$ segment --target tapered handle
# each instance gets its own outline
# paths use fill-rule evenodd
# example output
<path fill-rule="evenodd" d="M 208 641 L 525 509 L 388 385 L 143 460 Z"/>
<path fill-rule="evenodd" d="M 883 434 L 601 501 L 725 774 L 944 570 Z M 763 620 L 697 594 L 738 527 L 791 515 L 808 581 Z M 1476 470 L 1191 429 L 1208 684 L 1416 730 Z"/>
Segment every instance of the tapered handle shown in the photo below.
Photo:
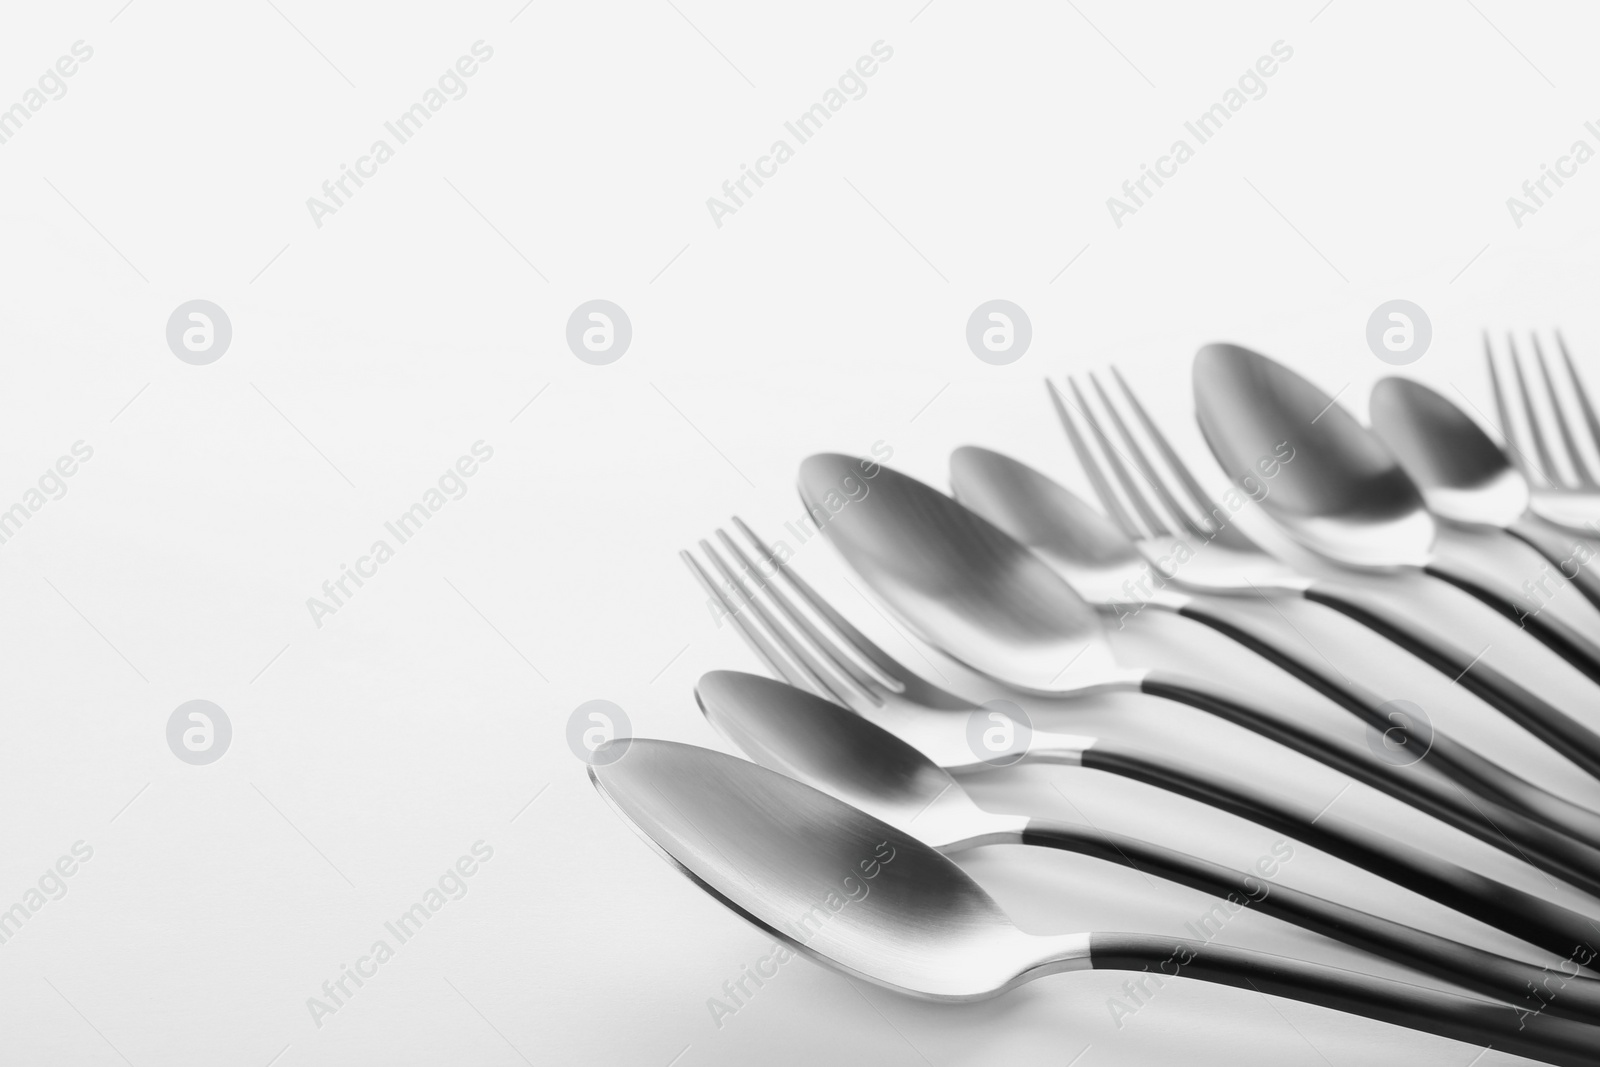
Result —
<path fill-rule="evenodd" d="M 1386 732 L 1394 726 L 1381 698 L 1357 682 L 1330 671 L 1222 597 L 1194 597 L 1177 609 L 1178 613 L 1213 629 L 1261 656 L 1378 730 Z M 1491 796 L 1557 830 L 1600 848 L 1600 814 L 1532 783 L 1436 729 L 1427 740 L 1426 759 L 1443 774 L 1476 793 Z"/>
<path fill-rule="evenodd" d="M 1600 608 L 1600 558 L 1600 544 L 1527 511 L 1508 527 L 1508 531 L 1539 552 L 1556 570 L 1543 585 L 1537 580 L 1529 581 L 1537 593 L 1542 596 L 1568 582 L 1596 608 Z"/>
<path fill-rule="evenodd" d="M 1432 775 L 1425 767 L 1403 767 L 1382 761 L 1373 752 L 1320 736 L 1290 718 L 1209 682 L 1201 682 L 1160 670 L 1148 672 L 1141 684 L 1142 691 L 1202 709 L 1274 740 L 1416 808 L 1499 849 L 1600 896 L 1600 850 L 1486 797 L 1473 797 Z"/>
<path fill-rule="evenodd" d="M 1219 776 L 1155 757 L 1112 739 L 1101 738 L 1075 758 L 1086 768 L 1133 779 L 1200 802 L 1274 830 L 1341 859 L 1450 908 L 1545 949 L 1564 959 L 1600 959 L 1600 923 L 1569 909 L 1417 849 L 1408 848 L 1368 828 L 1345 823 L 1325 815 L 1309 819 L 1288 809 L 1280 798 L 1243 782 L 1221 780 Z"/>
<path fill-rule="evenodd" d="M 1373 630 L 1459 683 L 1596 778 L 1600 780 L 1600 736 L 1498 670 L 1428 630 L 1415 621 L 1357 590 L 1318 584 L 1307 589 L 1303 596 L 1312 601 L 1333 608 Z"/>
<path fill-rule="evenodd" d="M 1254 872 L 1246 873 L 1138 839 L 1071 824 L 1034 819 L 1022 834 L 1024 844 L 1056 848 L 1117 863 L 1216 896 L 1222 901 L 1189 927 L 1189 932 L 1206 940 L 1217 936 L 1232 916 L 1247 907 L 1383 957 L 1517 1005 L 1600 1024 L 1600 981 L 1583 975 L 1582 966 L 1591 960 L 1574 960 L 1557 972 L 1498 955 L 1273 882 L 1281 863 L 1294 855 L 1286 841 L 1274 856 L 1262 857 Z M 1560 986 L 1541 997 L 1534 993 L 1543 983 Z"/>
<path fill-rule="evenodd" d="M 1594 682 L 1600 683 L 1600 645 L 1552 613 L 1537 610 L 1537 604 L 1521 602 L 1496 581 L 1488 580 L 1481 573 L 1452 561 L 1436 557 L 1423 568 L 1426 574 L 1455 586 L 1492 608 L 1555 652 Z"/>
<path fill-rule="evenodd" d="M 1090 935 L 1090 960 L 1095 969 L 1145 972 L 1144 977 L 1129 984 L 1149 995 L 1157 995 L 1161 984 L 1178 977 L 1216 983 L 1292 999 L 1569 1067 L 1600 1066 L 1600 1028 L 1545 1013 L 1536 1014 L 1510 1006 L 1331 967 L 1208 942 L 1129 933 L 1097 933 Z"/>

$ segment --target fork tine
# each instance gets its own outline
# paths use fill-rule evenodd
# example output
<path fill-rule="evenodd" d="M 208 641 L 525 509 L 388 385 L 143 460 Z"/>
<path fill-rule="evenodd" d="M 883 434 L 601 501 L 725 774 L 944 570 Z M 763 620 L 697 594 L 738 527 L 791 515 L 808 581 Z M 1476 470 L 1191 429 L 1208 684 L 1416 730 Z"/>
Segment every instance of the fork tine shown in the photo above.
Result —
<path fill-rule="evenodd" d="M 1508 345 L 1528 427 L 1540 464 L 1545 472 L 1545 480 L 1555 487 L 1560 476 L 1553 462 L 1553 458 L 1547 446 L 1528 385 L 1521 359 L 1516 349 L 1514 337 L 1508 333 Z"/>
<path fill-rule="evenodd" d="M 1580 378 L 1562 335 L 1559 330 L 1555 332 L 1557 345 L 1561 353 L 1568 377 L 1572 384 L 1575 396 L 1589 433 L 1590 443 L 1596 451 L 1600 453 L 1600 418 L 1598 418 Z M 1588 484 L 1593 487 L 1596 482 L 1592 480 Z"/>
<path fill-rule="evenodd" d="M 680 550 L 679 556 L 702 587 L 723 609 L 726 615 L 733 618 L 741 636 L 763 662 L 780 678 L 798 687 L 814 692 L 810 682 L 797 672 L 758 629 L 751 624 L 744 614 L 715 582 L 688 550 Z"/>
<path fill-rule="evenodd" d="M 1138 470 L 1149 484 L 1171 517 L 1175 518 L 1189 533 L 1202 538 L 1208 538 L 1211 532 L 1204 528 L 1181 506 L 1147 456 L 1095 374 L 1091 371 L 1089 375 L 1091 383 L 1112 423 L 1125 443 Z"/>
<path fill-rule="evenodd" d="M 1209 519 L 1216 514 L 1218 507 L 1208 496 L 1201 485 L 1147 412 L 1118 369 L 1113 364 L 1111 371 L 1140 423 L 1167 465 L 1201 513 Z"/>
<path fill-rule="evenodd" d="M 904 691 L 908 671 L 856 628 L 782 559 L 737 515 L 731 520 L 763 558 L 780 573 L 788 584 L 815 613 L 829 624 L 839 641 L 850 651 L 856 653 L 886 688 L 897 693 Z"/>
<path fill-rule="evenodd" d="M 1536 332 L 1530 336 L 1550 407 L 1554 414 L 1557 430 L 1568 455 L 1573 473 L 1580 485 L 1593 486 L 1595 482 L 1579 449 L 1568 422 Z"/>
<path fill-rule="evenodd" d="M 1128 513 L 1108 482 L 1098 460 L 1088 447 L 1056 386 L 1047 378 L 1046 383 L 1054 408 L 1068 438 L 1069 446 L 1075 455 L 1103 509 L 1131 540 L 1140 540 L 1147 536 Z"/>
<path fill-rule="evenodd" d="M 738 590 L 742 600 L 756 615 L 772 637 L 779 643 L 807 680 L 807 685 L 815 692 L 848 707 L 847 699 L 825 677 L 826 672 L 809 652 L 792 639 L 746 585 L 740 581 L 729 565 L 707 540 L 703 539 L 698 542 L 702 553 L 727 580 L 731 587 Z"/>
<path fill-rule="evenodd" d="M 869 698 L 873 697 L 872 687 L 874 682 L 837 644 L 822 633 L 756 565 L 739 545 L 720 527 L 716 532 L 717 538 L 727 550 L 736 556 L 744 568 L 744 573 L 753 579 L 776 607 L 792 628 L 798 628 L 809 640 L 813 648 L 838 672 L 846 676 Z"/>
<path fill-rule="evenodd" d="M 1531 482 L 1539 482 L 1545 480 L 1534 472 L 1525 452 L 1518 446 L 1506 391 L 1502 386 L 1493 355 L 1492 344 L 1487 329 L 1483 334 L 1485 356 L 1495 408 L 1506 450 L 1517 469 Z"/>
<path fill-rule="evenodd" d="M 1136 511 L 1154 536 L 1168 536 L 1172 532 L 1166 523 L 1150 506 L 1148 501 L 1139 490 L 1119 451 L 1111 442 L 1075 380 L 1069 376 L 1068 383 L 1076 400 L 1079 411 L 1099 442 L 1102 455 Z"/>

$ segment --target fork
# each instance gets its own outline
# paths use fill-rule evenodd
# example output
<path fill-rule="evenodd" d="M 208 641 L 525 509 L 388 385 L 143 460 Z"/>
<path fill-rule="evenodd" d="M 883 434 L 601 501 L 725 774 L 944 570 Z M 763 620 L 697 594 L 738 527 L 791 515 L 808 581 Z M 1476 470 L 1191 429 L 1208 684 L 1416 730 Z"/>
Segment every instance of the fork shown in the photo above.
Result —
<path fill-rule="evenodd" d="M 1210 499 L 1118 371 L 1111 369 L 1129 407 L 1180 489 L 1204 519 L 1197 519 L 1182 503 L 1144 451 L 1097 379 L 1093 383 L 1112 423 L 1142 477 L 1173 521 L 1166 522 L 1140 490 L 1120 453 L 1100 425 L 1077 382 L 1069 379 L 1078 412 L 1100 445 L 1105 467 L 1110 469 L 1145 524 L 1141 529 L 1122 505 L 1053 382 L 1046 383 L 1071 448 L 1107 513 L 1137 541 L 1148 560 L 1182 555 L 1181 583 L 1193 590 L 1232 595 L 1284 594 L 1302 597 L 1345 614 L 1451 678 L 1600 780 L 1600 736 L 1537 694 L 1414 620 L 1356 589 L 1304 577 L 1272 557 L 1228 519 L 1232 510 Z M 1520 789 L 1515 796 L 1501 793 L 1507 782 L 1479 781 L 1509 804 L 1528 812 L 1529 795 Z M 1279 661 L 1292 674 L 1296 668 Z"/>
<path fill-rule="evenodd" d="M 1481 795 L 1491 796 L 1547 827 L 1592 844 L 1600 844 L 1600 813 L 1583 807 L 1513 773 L 1474 750 L 1388 706 L 1380 696 L 1342 672 L 1295 647 L 1275 624 L 1264 624 L 1239 608 L 1240 597 L 1185 590 L 1182 572 L 1153 564 L 1141 550 L 1141 541 L 1044 474 L 1012 458 L 975 446 L 965 446 L 952 453 L 950 467 L 951 489 L 958 500 L 1034 551 L 1085 598 L 1106 614 L 1116 613 L 1119 625 L 1148 609 L 1181 616 L 1207 627 L 1274 664 L 1345 709 L 1381 735 L 1384 746 L 1399 744 L 1405 766 L 1427 757 L 1445 777 Z"/>
<path fill-rule="evenodd" d="M 1513 419 L 1509 387 L 1503 386 L 1487 330 L 1483 338 L 1492 394 L 1501 432 L 1511 460 L 1531 486 L 1534 511 L 1580 534 L 1595 536 L 1600 519 L 1600 483 L 1584 455 L 1574 423 L 1570 421 L 1537 333 L 1529 334 L 1550 419 L 1542 419 L 1513 335 L 1507 334 L 1508 359 L 1515 377 L 1525 429 L 1520 435 Z M 1553 333 L 1581 420 L 1577 428 L 1585 431 L 1588 444 L 1600 453 L 1600 423 L 1560 330 Z M 1563 471 L 1552 438 L 1559 439 L 1559 452 L 1570 473 Z M 1529 457 L 1529 444 L 1538 462 Z"/>
<path fill-rule="evenodd" d="M 841 704 L 894 733 L 945 768 L 971 768 L 991 763 L 966 739 L 973 715 L 988 723 L 998 713 L 944 690 L 904 667 L 850 623 L 739 518 L 732 521 L 757 554 L 765 570 L 722 528 L 715 532 L 722 551 L 703 538 L 698 546 L 721 583 L 687 550 L 679 556 L 725 618 L 732 618 L 741 637 L 776 676 L 799 688 Z M 1600 939 L 1596 925 L 1580 914 L 1358 826 L 1296 812 L 1271 793 L 1241 782 L 1229 781 L 1114 739 L 1030 730 L 1024 760 L 1082 767 L 1127 777 L 1200 802 L 1283 833 L 1563 957 Z M 802 610 L 771 576 L 778 576 L 806 608 Z"/>

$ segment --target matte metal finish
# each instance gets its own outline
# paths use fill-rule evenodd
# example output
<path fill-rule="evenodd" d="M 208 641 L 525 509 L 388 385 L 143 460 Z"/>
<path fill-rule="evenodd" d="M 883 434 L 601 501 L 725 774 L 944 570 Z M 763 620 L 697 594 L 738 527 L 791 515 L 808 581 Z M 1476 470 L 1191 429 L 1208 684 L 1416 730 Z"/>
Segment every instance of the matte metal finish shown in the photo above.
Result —
<path fill-rule="evenodd" d="M 1129 602 L 1177 613 L 1212 628 L 1271 661 L 1381 731 L 1388 728 L 1383 698 L 1285 642 L 1268 627 L 1259 627 L 1233 609 L 1233 598 L 1191 588 L 1192 559 L 1157 578 L 1147 558 L 1160 541 L 1135 542 L 1113 523 L 1054 480 L 1020 461 L 987 449 L 969 446 L 958 449 L 951 456 L 951 485 L 957 498 L 1032 549 L 1095 603 L 1110 605 Z M 1488 793 L 1551 826 L 1592 844 L 1600 843 L 1600 815 L 1509 772 L 1491 760 L 1442 733 L 1434 734 L 1429 754 L 1435 766 L 1471 789 Z M 1246 558 L 1236 551 L 1234 561 Z"/>
<path fill-rule="evenodd" d="M 1020 932 L 992 898 L 958 866 L 914 837 L 824 793 L 768 769 L 723 754 L 673 742 L 633 738 L 621 759 L 591 766 L 588 773 L 605 797 L 657 850 L 702 887 L 756 925 L 821 962 L 872 982 L 934 999 L 968 1000 L 992 996 L 1036 974 L 1089 966 L 1088 934 L 1037 937 Z"/>
<path fill-rule="evenodd" d="M 703 675 L 695 687 L 696 699 L 710 723 L 757 763 L 810 784 L 901 829 L 940 850 L 1020 839 L 1028 817 L 997 814 L 979 808 L 949 772 L 895 735 L 842 706 L 782 682 L 740 672 L 716 671 Z"/>
<path fill-rule="evenodd" d="M 825 510 L 841 484 L 865 485 L 865 494 L 834 511 L 822 527 L 824 534 L 881 599 L 929 643 L 986 674 L 1028 691 L 1050 692 L 1064 687 L 1058 681 L 1070 666 L 1076 679 L 1127 681 L 1134 677 L 1118 669 L 1097 612 L 1030 550 L 958 502 L 897 471 L 881 466 L 869 481 L 862 478 L 861 461 L 839 454 L 819 454 L 802 461 L 799 477 L 800 496 L 810 511 Z"/>
<path fill-rule="evenodd" d="M 1389 376 L 1374 385 L 1368 407 L 1373 430 L 1395 455 L 1421 491 L 1428 508 L 1437 515 L 1461 523 L 1507 527 L 1526 512 L 1531 499 L 1528 484 L 1503 453 L 1466 413 L 1444 396 L 1417 381 Z"/>
<path fill-rule="evenodd" d="M 1309 548 L 1342 563 L 1362 567 L 1422 566 L 1429 562 L 1437 530 L 1417 488 L 1387 448 L 1349 413 L 1313 383 L 1258 353 L 1227 343 L 1202 347 L 1194 362 L 1193 383 L 1197 418 L 1204 437 L 1220 465 L 1231 476 L 1251 471 L 1284 440 L 1295 448 L 1295 461 L 1284 466 L 1269 494 L 1259 501 L 1260 507 Z"/>
<path fill-rule="evenodd" d="M 1573 1066 L 1600 1063 L 1591 1026 L 1546 1016 L 1527 1022 L 1510 1006 L 1242 949 L 1118 932 L 1033 935 L 1020 931 L 992 898 L 954 863 L 908 834 L 800 782 L 730 756 L 674 742 L 632 739 L 620 758 L 589 767 L 590 777 L 610 804 L 663 856 L 733 911 L 810 957 L 847 974 L 923 997 L 947 1000 L 985 999 L 1044 974 L 1104 967 L 1134 971 L 1171 966 L 1176 948 L 1183 963 L 1170 974 L 1261 991 Z"/>

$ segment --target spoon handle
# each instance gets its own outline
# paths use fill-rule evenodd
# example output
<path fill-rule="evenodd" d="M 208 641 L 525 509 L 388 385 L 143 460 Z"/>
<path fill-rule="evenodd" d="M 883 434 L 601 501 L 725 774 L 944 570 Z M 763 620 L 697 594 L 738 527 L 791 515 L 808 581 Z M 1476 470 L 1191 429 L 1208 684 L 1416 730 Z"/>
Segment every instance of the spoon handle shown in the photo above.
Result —
<path fill-rule="evenodd" d="M 1305 598 L 1337 610 L 1373 630 L 1456 681 L 1590 774 L 1600 780 L 1600 736 L 1505 674 L 1432 633 L 1413 620 L 1358 591 L 1319 584 L 1304 590 Z"/>
<path fill-rule="evenodd" d="M 1414 734 L 1408 726 L 1396 723 L 1378 695 L 1351 679 L 1319 666 L 1279 635 L 1217 597 L 1193 596 L 1177 608 L 1177 613 L 1209 627 L 1264 658 L 1387 736 L 1400 725 L 1408 745 L 1415 743 L 1439 771 L 1477 793 L 1489 795 L 1555 829 L 1600 848 L 1600 813 L 1575 803 L 1517 775 L 1436 728 Z"/>
<path fill-rule="evenodd" d="M 1403 766 L 1381 760 L 1375 752 L 1321 735 L 1287 716 L 1265 708 L 1240 695 L 1228 693 L 1214 683 L 1187 679 L 1167 671 L 1153 670 L 1146 674 L 1140 683 L 1143 692 L 1201 709 L 1282 744 L 1393 797 L 1514 856 L 1600 896 L 1600 851 L 1487 797 L 1473 797 L 1425 767 Z M 1418 748 L 1418 759 L 1424 758 L 1427 750 Z"/>
<path fill-rule="evenodd" d="M 1416 848 L 1409 848 L 1366 827 L 1346 823 L 1325 812 L 1312 817 L 1292 811 L 1279 796 L 1242 782 L 1224 782 L 1214 773 L 1180 765 L 1177 761 L 1153 757 L 1133 747 L 1103 737 L 1073 758 L 1083 767 L 1136 780 L 1200 802 L 1271 829 L 1344 860 L 1436 902 L 1552 952 L 1562 959 L 1600 959 L 1600 923 L 1551 901 L 1490 878 Z"/>
<path fill-rule="evenodd" d="M 1067 823 L 1034 818 L 1023 831 L 1022 843 L 1056 848 L 1120 864 L 1212 895 L 1223 900 L 1186 929 L 1205 940 L 1215 937 L 1234 914 L 1248 907 L 1399 963 L 1531 1010 L 1539 1010 L 1600 1024 L 1600 980 L 1581 975 L 1588 958 L 1570 960 L 1559 972 L 1508 958 L 1270 881 L 1278 873 L 1277 860 L 1264 856 L 1251 874 L 1134 838 Z M 1532 993 L 1549 982 L 1554 987 L 1546 1000 Z"/>
<path fill-rule="evenodd" d="M 1557 587 L 1569 580 L 1584 598 L 1600 609 L 1600 576 L 1595 569 L 1600 563 L 1594 559 L 1600 549 L 1590 538 L 1558 525 L 1528 511 L 1506 528 L 1510 533 L 1530 546 L 1558 569 L 1560 576 L 1556 581 Z"/>
<path fill-rule="evenodd" d="M 1166 981 L 1179 976 L 1288 998 L 1569 1067 L 1600 1066 L 1600 1028 L 1508 1005 L 1327 966 L 1209 942 L 1130 933 L 1094 933 L 1089 936 L 1090 965 L 1095 969 L 1143 972 L 1144 977 L 1124 986 L 1140 994 L 1129 993 L 1129 1014 L 1157 995 Z"/>

